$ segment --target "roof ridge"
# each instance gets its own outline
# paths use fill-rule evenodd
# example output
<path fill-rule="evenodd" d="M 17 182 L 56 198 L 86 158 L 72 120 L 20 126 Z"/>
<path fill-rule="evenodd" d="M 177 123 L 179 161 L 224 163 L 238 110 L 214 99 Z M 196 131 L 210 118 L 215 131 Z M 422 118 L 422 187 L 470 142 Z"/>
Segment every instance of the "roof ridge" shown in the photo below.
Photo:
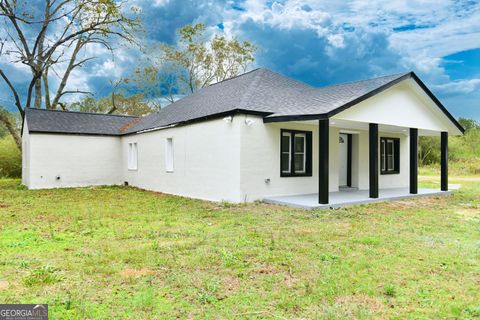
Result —
<path fill-rule="evenodd" d="M 238 108 L 243 108 L 246 103 L 248 99 L 251 95 L 251 92 L 254 86 L 256 86 L 257 83 L 261 77 L 262 76 L 264 75 L 265 71 L 265 69 L 258 68 L 255 70 L 259 70 L 261 72 L 258 72 L 248 86 L 247 90 L 245 90 L 245 92 L 242 97 L 239 104 Z"/>
<path fill-rule="evenodd" d="M 216 85 L 227 81 L 232 80 L 236 78 L 241 77 L 245 75 L 249 74 L 255 71 L 262 70 L 264 69 L 262 68 L 258 67 L 260 68 L 256 68 L 247 72 L 245 72 L 241 74 L 236 75 L 232 77 L 219 81 L 215 83 L 213 83 L 207 86 L 208 87 Z"/>
<path fill-rule="evenodd" d="M 394 77 L 399 78 L 408 74 L 410 74 L 413 72 L 411 71 L 407 72 L 393 74 L 380 76 L 379 77 L 369 78 L 351 81 L 343 82 L 340 83 L 323 86 L 318 87 L 314 87 L 313 90 L 323 89 L 325 88 L 329 88 L 337 86 L 341 86 L 346 85 L 357 83 L 365 81 L 369 81 L 383 78 L 390 77 Z"/>
<path fill-rule="evenodd" d="M 158 114 L 167 108 L 175 107 L 175 103 L 179 102 L 179 101 L 192 96 L 197 93 L 204 89 L 224 82 L 235 79 L 248 74 L 252 73 L 256 71 L 264 70 L 264 68 L 259 67 L 244 73 L 235 76 L 230 78 L 226 79 L 220 81 L 209 85 L 205 87 L 201 88 L 196 91 L 177 100 L 156 111 L 144 116 L 139 116 L 139 118 L 145 118 L 150 115 L 154 114 Z"/>
<path fill-rule="evenodd" d="M 83 114 L 96 115 L 107 116 L 126 117 L 135 118 L 139 118 L 139 116 L 128 115 L 112 114 L 107 114 L 95 112 L 85 112 L 79 111 L 63 110 L 51 109 L 35 108 L 29 107 L 25 109 L 27 110 L 44 111 L 53 112 L 68 113 Z"/>

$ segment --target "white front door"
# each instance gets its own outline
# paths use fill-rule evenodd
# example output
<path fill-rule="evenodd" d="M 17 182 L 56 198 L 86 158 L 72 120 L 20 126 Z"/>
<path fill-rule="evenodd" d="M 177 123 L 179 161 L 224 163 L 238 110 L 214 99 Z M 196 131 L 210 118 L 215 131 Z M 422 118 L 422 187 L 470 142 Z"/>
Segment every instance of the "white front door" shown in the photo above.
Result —
<path fill-rule="evenodd" d="M 347 182 L 348 154 L 348 135 L 346 134 L 339 134 L 339 186 L 347 186 Z"/>

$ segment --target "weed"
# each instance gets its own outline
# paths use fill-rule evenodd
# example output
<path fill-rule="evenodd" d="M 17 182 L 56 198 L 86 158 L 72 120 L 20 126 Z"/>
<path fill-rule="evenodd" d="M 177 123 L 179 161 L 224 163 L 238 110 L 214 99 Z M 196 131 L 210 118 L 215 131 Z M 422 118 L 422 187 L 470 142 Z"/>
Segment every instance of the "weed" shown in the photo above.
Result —
<path fill-rule="evenodd" d="M 386 284 L 384 287 L 384 294 L 389 297 L 395 297 L 397 294 L 395 287 L 393 284 Z"/>
<path fill-rule="evenodd" d="M 23 279 L 23 283 L 27 286 L 31 287 L 31 286 L 47 284 L 52 284 L 60 281 L 62 279 L 56 273 L 56 269 L 51 266 L 47 265 L 37 268 L 33 269 L 28 276 Z"/>

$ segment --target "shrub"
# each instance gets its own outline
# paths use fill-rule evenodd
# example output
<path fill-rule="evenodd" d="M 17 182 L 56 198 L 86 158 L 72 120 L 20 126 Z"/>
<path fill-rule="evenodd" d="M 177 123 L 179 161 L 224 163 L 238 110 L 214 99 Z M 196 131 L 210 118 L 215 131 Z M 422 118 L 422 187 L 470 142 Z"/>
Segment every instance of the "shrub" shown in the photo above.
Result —
<path fill-rule="evenodd" d="M 11 135 L 6 135 L 0 139 L 0 178 L 10 177 L 9 178 L 21 177 L 21 154 L 16 145 Z"/>

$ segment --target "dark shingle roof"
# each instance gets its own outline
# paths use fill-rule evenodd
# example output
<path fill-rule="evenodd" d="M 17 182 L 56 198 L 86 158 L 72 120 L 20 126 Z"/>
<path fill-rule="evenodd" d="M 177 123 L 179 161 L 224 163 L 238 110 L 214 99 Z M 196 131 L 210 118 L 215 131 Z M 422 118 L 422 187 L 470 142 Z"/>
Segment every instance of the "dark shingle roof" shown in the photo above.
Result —
<path fill-rule="evenodd" d="M 25 115 L 27 119 L 27 125 L 30 132 L 68 133 L 83 134 L 108 135 L 120 135 L 120 129 L 131 121 L 137 119 L 137 117 L 116 115 L 112 115 L 93 113 L 74 112 L 55 110 L 50 110 L 31 108 L 25 109 Z"/>
<path fill-rule="evenodd" d="M 267 118 L 272 117 L 294 115 L 312 115 L 325 114 L 363 95 L 400 78 L 405 77 L 406 73 L 321 88 L 316 88 L 286 77 L 267 69 L 260 68 L 244 74 L 204 88 L 193 94 L 175 102 L 157 112 L 143 118 L 124 132 L 129 133 L 180 123 L 214 115 L 239 110 L 264 114 Z"/>
<path fill-rule="evenodd" d="M 116 135 L 126 134 L 173 125 L 179 124 L 238 111 L 263 115 L 266 121 L 279 121 L 290 120 L 298 115 L 302 119 L 330 116 L 375 94 L 407 78 L 412 78 L 426 91 L 439 107 L 462 132 L 464 130 L 413 72 L 386 76 L 325 87 L 317 88 L 289 78 L 267 69 L 260 68 L 204 88 L 167 106 L 159 111 L 140 118 L 111 115 L 56 111 L 48 111 L 36 109 L 28 109 L 27 116 L 28 126 L 31 131 Z"/>

